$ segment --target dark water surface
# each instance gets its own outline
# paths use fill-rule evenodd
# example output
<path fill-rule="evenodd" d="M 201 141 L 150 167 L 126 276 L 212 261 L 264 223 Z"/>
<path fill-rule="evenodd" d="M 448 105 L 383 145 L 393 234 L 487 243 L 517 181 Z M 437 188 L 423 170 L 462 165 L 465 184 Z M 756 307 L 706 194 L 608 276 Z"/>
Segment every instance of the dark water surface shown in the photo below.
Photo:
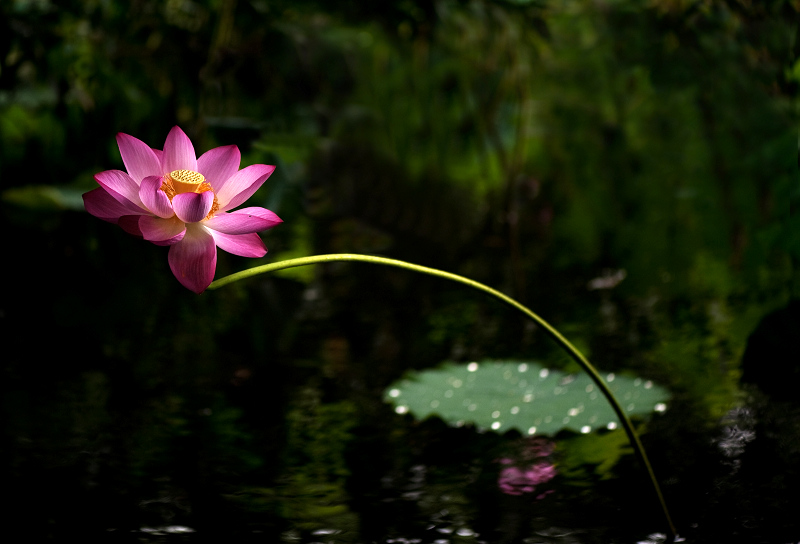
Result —
<path fill-rule="evenodd" d="M 108 288 L 127 307 L 147 306 L 153 317 L 142 320 L 136 311 L 97 313 L 110 302 L 90 289 L 76 299 L 62 298 L 49 316 L 23 312 L 7 343 L 22 356 L 6 359 L 2 389 L 4 413 L 2 489 L 11 500 L 2 511 L 8 527 L 21 527 L 30 538 L 58 540 L 74 534 L 87 541 L 190 542 L 216 541 L 433 543 L 460 542 L 601 543 L 664 542 L 666 527 L 648 482 L 618 429 L 580 434 L 565 430 L 553 438 L 545 460 L 555 466 L 556 476 L 514 496 L 499 486 L 504 463 L 525 467 L 532 442 L 518 432 L 479 432 L 468 423 L 451 427 L 436 417 L 420 422 L 384 401 L 384 390 L 404 372 L 388 363 L 401 348 L 393 342 L 404 333 L 382 333 L 393 319 L 345 306 L 331 319 L 336 294 L 324 281 L 292 293 L 292 283 L 269 278 L 243 296 L 221 299 L 209 292 L 175 312 L 157 286 L 151 299 Z M 793 379 L 797 350 L 788 342 L 797 320 L 797 304 L 765 319 L 747 346 L 738 402 L 715 420 L 690 395 L 675 388 L 665 411 L 637 424 L 681 536 L 690 542 L 796 542 L 798 537 L 800 414 Z M 305 300 L 291 314 L 290 325 L 279 323 L 284 300 Z M 236 325 L 222 331 L 210 315 Z M 379 306 L 386 291 L 366 303 Z M 262 333 L 276 327 L 284 338 Z M 43 334 L 29 330 L 38 322 Z"/>

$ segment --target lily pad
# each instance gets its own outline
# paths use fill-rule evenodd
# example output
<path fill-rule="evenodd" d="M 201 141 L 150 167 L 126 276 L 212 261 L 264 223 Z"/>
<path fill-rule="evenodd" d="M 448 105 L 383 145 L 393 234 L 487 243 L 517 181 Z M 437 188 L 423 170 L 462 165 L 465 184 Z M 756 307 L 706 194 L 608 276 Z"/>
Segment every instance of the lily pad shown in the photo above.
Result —
<path fill-rule="evenodd" d="M 501 432 L 516 429 L 525 434 L 553 435 L 566 428 L 584 434 L 600 428 L 615 429 L 619 420 L 607 400 L 587 374 L 565 374 L 533 362 L 509 361 L 502 362 L 486 361 L 466 364 L 445 363 L 442 367 L 417 372 L 393 384 L 385 391 L 384 398 L 395 406 L 397 413 L 410 413 L 420 420 L 435 415 L 452 425 L 473 424 L 478 430 L 493 430 Z M 631 416 L 646 416 L 655 411 L 664 411 L 669 397 L 667 390 L 646 379 L 608 373 L 603 377 L 627 414 Z"/>

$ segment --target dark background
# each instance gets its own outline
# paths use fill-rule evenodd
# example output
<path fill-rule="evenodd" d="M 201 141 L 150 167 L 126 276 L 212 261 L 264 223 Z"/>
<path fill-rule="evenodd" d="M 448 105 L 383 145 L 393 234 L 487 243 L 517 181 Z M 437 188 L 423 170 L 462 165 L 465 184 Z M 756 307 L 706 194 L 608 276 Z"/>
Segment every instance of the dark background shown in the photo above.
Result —
<path fill-rule="evenodd" d="M 639 427 L 680 531 L 694 542 L 786 542 L 800 538 L 796 521 L 800 442 L 797 351 L 800 233 L 797 151 L 800 68 L 797 1 L 696 0 L 329 2 L 248 0 L 10 1 L 0 5 L 0 170 L 3 254 L 0 474 L 3 531 L 21 530 L 31 538 L 142 541 L 174 540 L 387 542 L 395 537 L 422 541 L 632 542 L 665 529 L 641 471 L 614 432 L 583 437 L 559 435 L 560 475 L 553 494 L 539 501 L 499 494 L 495 458 L 519 447 L 520 438 L 404 418 L 381 400 L 385 388 L 408 370 L 428 368 L 446 360 L 519 359 L 576 370 L 540 331 L 500 304 L 460 287 L 403 271 L 353 263 L 294 269 L 196 295 L 181 287 L 169 271 L 166 252 L 84 212 L 80 194 L 96 187 L 93 173 L 123 167 L 113 136 L 124 131 L 158 149 L 176 123 L 191 137 L 199 154 L 216 145 L 237 144 L 244 164 L 277 164 L 277 171 L 247 204 L 272 209 L 286 222 L 263 235 L 270 253 L 254 261 L 220 253 L 216 276 L 276 260 L 329 252 L 380 254 L 465 275 L 512 295 L 554 324 L 603 370 L 634 373 L 671 389 L 671 408 Z"/>

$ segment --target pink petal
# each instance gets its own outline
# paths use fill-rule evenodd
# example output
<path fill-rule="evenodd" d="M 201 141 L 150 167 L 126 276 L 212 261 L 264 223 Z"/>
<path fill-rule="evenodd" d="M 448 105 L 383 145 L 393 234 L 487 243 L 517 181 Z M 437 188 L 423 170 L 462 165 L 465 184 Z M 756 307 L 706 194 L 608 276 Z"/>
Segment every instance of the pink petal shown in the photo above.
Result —
<path fill-rule="evenodd" d="M 130 203 L 146 211 L 145 205 L 144 207 L 139 196 L 139 186 L 127 173 L 117 170 L 110 170 L 95 174 L 94 178 L 101 186 L 107 190 L 109 194 L 122 204 L 126 206 Z"/>
<path fill-rule="evenodd" d="M 102 187 L 101 187 L 83 194 L 84 204 L 87 212 L 99 218 L 116 224 L 121 216 L 142 213 L 142 210 L 128 201 L 122 202 L 118 201 Z"/>
<path fill-rule="evenodd" d="M 211 191 L 206 191 L 202 193 L 195 193 L 191 192 L 178 194 L 173 197 L 172 204 L 176 215 L 185 223 L 195 223 L 204 219 L 211 210 L 214 199 L 214 193 Z"/>
<path fill-rule="evenodd" d="M 130 234 L 135 236 L 142 237 L 142 233 L 139 227 L 139 222 L 142 215 L 127 215 L 119 218 L 118 225 L 124 230 Z"/>
<path fill-rule="evenodd" d="M 204 176 L 215 192 L 219 192 L 222 187 L 239 169 L 241 157 L 238 147 L 234 145 L 213 148 L 197 159 L 197 171 Z"/>
<path fill-rule="evenodd" d="M 161 175 L 177 170 L 183 169 L 197 171 L 197 164 L 195 152 L 192 144 L 190 140 L 180 128 L 176 126 L 170 132 L 167 137 L 161 159 L 162 170 Z"/>
<path fill-rule="evenodd" d="M 227 211 L 243 203 L 258 189 L 274 170 L 276 166 L 256 164 L 247 167 L 239 171 L 226 182 L 220 190 L 216 192 L 221 211 Z"/>
<path fill-rule="evenodd" d="M 258 232 L 271 228 L 283 221 L 278 216 L 269 210 L 258 207 L 250 207 L 227 213 L 218 213 L 203 224 L 209 228 L 227 234 L 242 234 Z"/>
<path fill-rule="evenodd" d="M 255 258 L 262 257 L 267 253 L 267 249 L 260 237 L 254 233 L 237 235 L 227 234 L 213 230 L 209 230 L 217 246 L 229 253 L 236 255 Z"/>
<path fill-rule="evenodd" d="M 163 175 L 159 159 L 150 147 L 139 139 L 123 133 L 119 133 L 116 138 L 122 158 L 126 168 L 127 172 L 136 183 L 140 184 L 143 179 L 148 176 L 159 176 Z"/>
<path fill-rule="evenodd" d="M 152 241 L 153 244 L 159 246 L 171 246 L 179 242 L 183 239 L 185 235 L 185 230 L 179 234 L 173 237 L 166 240 L 160 241 Z"/>
<path fill-rule="evenodd" d="M 216 247 L 213 236 L 201 225 L 187 225 L 186 235 L 180 242 L 170 247 L 168 260 L 173 273 L 180 283 L 189 289 L 199 294 L 203 292 L 213 280 L 216 264 Z"/>
<path fill-rule="evenodd" d="M 257 207 L 246 207 L 248 208 L 243 208 L 227 213 L 232 214 L 238 214 L 255 216 L 270 222 L 270 225 L 266 228 L 271 228 L 283 222 L 274 212 L 265 208 Z"/>
<path fill-rule="evenodd" d="M 184 236 L 186 229 L 185 223 L 174 217 L 167 219 L 151 216 L 142 216 L 139 221 L 138 225 L 144 239 L 160 245 L 171 245 L 180 241 Z"/>
<path fill-rule="evenodd" d="M 161 190 L 162 178 L 155 176 L 148 176 L 143 179 L 140 187 L 139 194 L 141 200 L 146 207 L 154 214 L 165 219 L 174 216 L 173 208 L 171 203 L 165 192 Z"/>

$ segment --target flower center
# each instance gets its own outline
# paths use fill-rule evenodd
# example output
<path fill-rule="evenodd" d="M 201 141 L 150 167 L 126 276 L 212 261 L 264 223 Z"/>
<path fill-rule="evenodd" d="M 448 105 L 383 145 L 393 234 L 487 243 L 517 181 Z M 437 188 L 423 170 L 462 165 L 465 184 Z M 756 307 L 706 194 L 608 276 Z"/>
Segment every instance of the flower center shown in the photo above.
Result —
<path fill-rule="evenodd" d="M 174 195 L 188 192 L 201 193 L 213 190 L 202 174 L 198 172 L 189 170 L 175 170 L 164 176 L 161 188 L 172 202 Z M 219 208 L 216 196 L 214 193 L 214 200 L 211 209 L 205 219 L 210 219 Z"/>
<path fill-rule="evenodd" d="M 187 170 L 177 170 L 169 173 L 165 178 L 165 182 L 170 181 L 175 194 L 179 194 L 189 192 L 201 193 L 207 191 L 212 190 L 210 186 L 206 181 L 204 176 L 198 172 Z"/>

